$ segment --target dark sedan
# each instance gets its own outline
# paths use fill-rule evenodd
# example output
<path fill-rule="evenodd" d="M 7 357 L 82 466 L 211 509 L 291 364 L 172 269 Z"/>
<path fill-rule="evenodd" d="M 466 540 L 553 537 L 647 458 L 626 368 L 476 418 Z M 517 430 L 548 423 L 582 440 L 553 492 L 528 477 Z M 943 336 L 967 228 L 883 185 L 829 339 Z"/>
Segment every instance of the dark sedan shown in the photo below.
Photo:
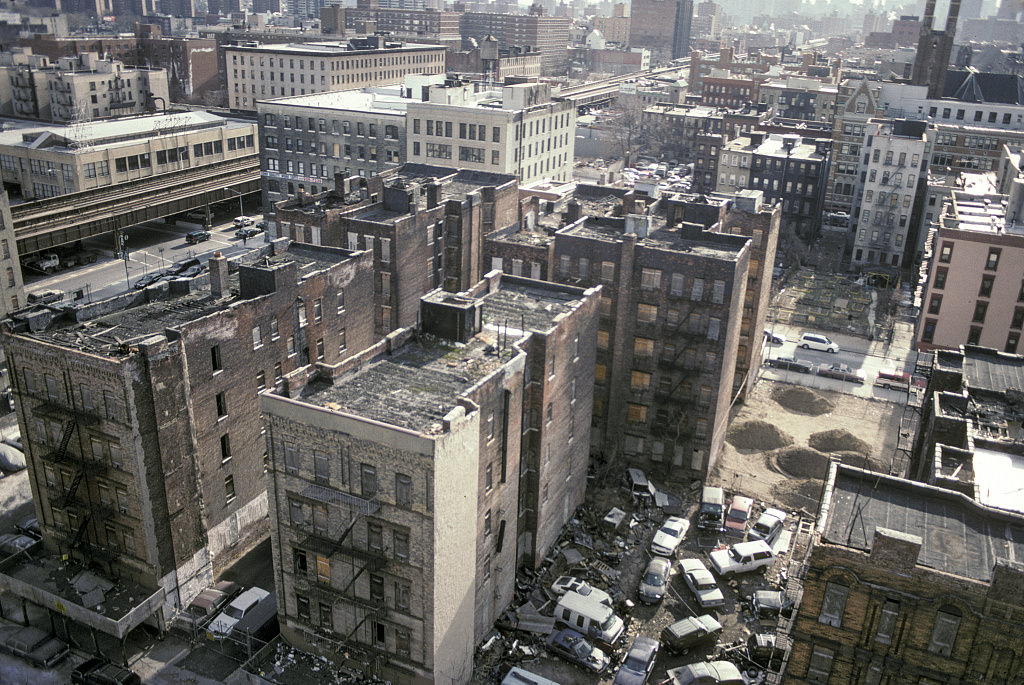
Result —
<path fill-rule="evenodd" d="M 547 640 L 547 648 L 553 653 L 569 661 L 596 673 L 602 673 L 607 669 L 609 662 L 609 657 L 602 651 L 590 643 L 579 633 L 569 628 L 552 633 Z"/>
<path fill-rule="evenodd" d="M 613 685 L 645 685 L 653 671 L 660 647 L 659 641 L 647 636 L 638 635 L 635 639 L 615 677 Z"/>
<path fill-rule="evenodd" d="M 817 375 L 828 378 L 830 378 L 862 384 L 865 382 L 865 375 L 863 370 L 857 369 L 853 369 L 845 364 L 822 364 L 818 369 Z"/>
<path fill-rule="evenodd" d="M 716 639 L 724 631 L 722 626 L 712 615 L 703 615 L 696 617 L 689 617 L 676 622 L 664 628 L 661 634 L 661 641 L 671 653 L 685 653 L 698 644 Z"/>
<path fill-rule="evenodd" d="M 775 368 L 802 373 L 812 373 L 813 368 L 810 363 L 790 357 L 783 356 L 773 358 L 769 358 L 766 362 L 768 366 Z"/>

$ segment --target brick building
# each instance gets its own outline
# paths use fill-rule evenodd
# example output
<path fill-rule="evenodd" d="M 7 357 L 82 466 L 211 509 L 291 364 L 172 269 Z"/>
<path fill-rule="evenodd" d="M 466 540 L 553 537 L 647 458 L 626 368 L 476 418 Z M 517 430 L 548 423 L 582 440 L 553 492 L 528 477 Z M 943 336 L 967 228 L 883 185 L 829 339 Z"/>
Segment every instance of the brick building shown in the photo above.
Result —
<path fill-rule="evenodd" d="M 517 184 L 512 176 L 408 163 L 367 180 L 351 179 L 340 190 L 278 203 L 276 217 L 278 235 L 316 244 L 367 250 L 374 253 L 374 326 L 380 338 L 397 328 L 413 326 L 419 314 L 419 298 L 437 286 L 454 293 L 465 290 L 481 279 L 487 269 L 483 257 L 483 242 L 485 234 L 516 224 L 519 216 Z"/>
<path fill-rule="evenodd" d="M 564 76 L 568 69 L 567 48 L 569 44 L 569 30 L 572 22 L 569 18 L 548 16 L 539 13 L 539 6 L 533 5 L 530 14 L 509 14 L 485 12 L 463 12 L 460 21 L 460 32 L 464 40 L 472 38 L 481 41 L 489 35 L 497 39 L 499 49 L 506 50 L 516 46 L 529 47 L 541 53 L 541 73 L 545 76 Z"/>
<path fill-rule="evenodd" d="M 710 74 L 703 77 L 701 87 L 701 102 L 706 106 L 738 108 L 748 103 L 758 103 L 758 80 L 716 70 L 712 70 Z"/>
<path fill-rule="evenodd" d="M 661 60 L 681 58 L 689 54 L 689 47 L 694 8 L 693 0 L 633 0 L 630 5 L 629 48 L 648 48 L 656 60 Z"/>
<path fill-rule="evenodd" d="M 1024 567 L 1021 563 L 1024 515 L 985 506 L 959 492 L 833 462 L 825 483 L 813 545 L 806 567 L 803 596 L 792 634 L 794 643 L 784 678 L 784 683 L 888 683 L 892 685 L 959 682 L 1018 683 L 1024 664 L 1019 636 L 1024 626 Z"/>
<path fill-rule="evenodd" d="M 175 281 L 61 314 L 46 309 L 21 311 L 5 323 L 2 336 L 26 454 L 33 497 L 47 551 L 103 567 L 108 575 L 163 593 L 163 617 L 167 618 L 267 535 L 266 449 L 256 394 L 320 365 L 332 365 L 372 344 L 372 329 L 366 308 L 371 300 L 372 264 L 369 254 L 277 241 L 234 262 L 215 255 L 208 277 Z"/>
<path fill-rule="evenodd" d="M 825 190 L 824 209 L 827 214 L 825 224 L 841 231 L 848 231 L 851 225 L 850 218 L 854 209 L 855 191 L 859 183 L 861 152 L 868 121 L 878 113 L 879 86 L 867 80 L 846 79 L 839 84 L 833 127 L 833 155 Z"/>
<path fill-rule="evenodd" d="M 751 256 L 750 238 L 725 234 L 711 228 L 723 222 L 727 210 L 725 201 L 678 195 L 659 197 L 656 184 L 643 191 L 579 185 L 574 195 L 539 213 L 524 207 L 524 224 L 538 229 L 491 236 L 486 249 L 492 265 L 510 272 L 528 266 L 531 275 L 580 286 L 602 285 L 596 361 L 592 446 L 609 461 L 620 458 L 645 468 L 705 477 L 718 459 L 731 402 Z M 540 231 L 555 234 L 546 244 Z"/>
<path fill-rule="evenodd" d="M 391 8 L 379 7 L 376 2 L 358 2 L 356 7 L 326 6 L 320 9 L 325 34 L 352 35 L 384 32 L 399 39 L 438 44 L 457 49 L 461 41 L 460 28 L 460 13 L 441 11 L 434 9 Z"/>
<path fill-rule="evenodd" d="M 589 426 L 575 417 L 589 414 L 597 292 L 493 274 L 466 293 L 433 292 L 423 299 L 422 328 L 397 330 L 361 356 L 284 393 L 266 393 L 262 396 L 270 448 L 273 543 L 281 631 L 291 643 L 332 657 L 360 649 L 366 661 L 384 665 L 375 674 L 402 683 L 469 680 L 475 647 L 515 596 L 515 573 L 520 563 L 538 564 L 583 498 L 589 454 Z"/>
<path fill-rule="evenodd" d="M 6 192 L 1 192 L 0 197 L 0 266 L 3 270 L 0 280 L 0 312 L 6 315 L 21 308 L 25 303 L 24 281 L 20 264 L 9 200 Z"/>

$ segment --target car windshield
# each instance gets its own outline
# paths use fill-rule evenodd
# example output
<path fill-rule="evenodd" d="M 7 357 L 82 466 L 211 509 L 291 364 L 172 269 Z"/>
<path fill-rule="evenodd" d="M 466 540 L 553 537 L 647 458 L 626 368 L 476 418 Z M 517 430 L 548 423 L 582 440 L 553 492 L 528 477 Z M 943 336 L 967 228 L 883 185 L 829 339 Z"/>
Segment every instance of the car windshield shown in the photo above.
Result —
<path fill-rule="evenodd" d="M 712 578 L 707 577 L 695 579 L 695 584 L 699 590 L 711 590 L 717 587 L 715 583 Z"/>
<path fill-rule="evenodd" d="M 577 587 L 575 591 L 579 594 L 585 597 L 591 595 L 592 589 L 587 583 L 582 583 Z"/>
<path fill-rule="evenodd" d="M 734 548 L 729 548 L 729 554 L 732 559 L 736 561 L 742 561 L 742 555 Z"/>
<path fill-rule="evenodd" d="M 244 609 L 232 605 L 227 608 L 224 612 L 224 614 L 232 618 L 237 619 L 241 619 L 244 614 Z"/>
<path fill-rule="evenodd" d="M 610 614 L 606 620 L 601 624 L 601 629 L 604 631 L 609 631 L 613 626 L 616 618 L 614 614 Z"/>
<path fill-rule="evenodd" d="M 623 668 L 636 672 L 643 672 L 646 667 L 646 661 L 642 658 L 630 654 L 623 663 Z"/>
<path fill-rule="evenodd" d="M 653 571 L 647 573 L 646 577 L 644 582 L 649 585 L 659 586 L 664 585 L 665 581 L 664 577 L 660 573 Z"/>
<path fill-rule="evenodd" d="M 677 535 L 677 529 L 671 526 L 666 525 L 661 528 L 659 532 L 669 536 L 673 537 Z"/>
<path fill-rule="evenodd" d="M 748 512 L 743 510 L 738 509 L 734 509 L 730 511 L 729 516 L 730 519 L 738 521 L 746 521 L 748 518 Z"/>
<path fill-rule="evenodd" d="M 572 653 L 577 657 L 581 659 L 584 659 L 590 655 L 593 649 L 587 641 L 583 640 L 579 640 L 571 646 Z"/>
<path fill-rule="evenodd" d="M 755 531 L 762 534 L 766 534 L 770 531 L 770 526 L 763 523 L 759 521 L 759 522 L 755 523 L 754 528 Z"/>

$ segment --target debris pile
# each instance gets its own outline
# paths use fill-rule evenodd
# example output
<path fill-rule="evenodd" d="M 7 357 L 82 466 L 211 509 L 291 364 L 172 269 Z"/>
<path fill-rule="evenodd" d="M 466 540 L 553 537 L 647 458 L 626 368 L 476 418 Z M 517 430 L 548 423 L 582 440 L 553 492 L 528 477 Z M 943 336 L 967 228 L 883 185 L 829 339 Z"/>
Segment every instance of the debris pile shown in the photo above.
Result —
<path fill-rule="evenodd" d="M 871 448 L 869 444 L 843 429 L 834 429 L 811 434 L 808 440 L 810 446 L 824 453 L 852 452 L 868 458 L 871 454 Z"/>
<path fill-rule="evenodd" d="M 792 437 L 772 424 L 759 420 L 751 420 L 731 425 L 726 435 L 726 440 L 737 449 L 747 450 L 768 451 L 791 445 L 794 441 Z"/>
<path fill-rule="evenodd" d="M 829 456 L 813 448 L 797 445 L 792 445 L 775 451 L 770 457 L 782 472 L 788 475 L 799 478 L 810 478 L 823 479 L 827 473 Z"/>
<path fill-rule="evenodd" d="M 830 413 L 835 410 L 835 405 L 831 400 L 804 386 L 799 385 L 775 384 L 771 392 L 772 399 L 784 408 L 791 412 L 811 416 L 818 416 Z"/>

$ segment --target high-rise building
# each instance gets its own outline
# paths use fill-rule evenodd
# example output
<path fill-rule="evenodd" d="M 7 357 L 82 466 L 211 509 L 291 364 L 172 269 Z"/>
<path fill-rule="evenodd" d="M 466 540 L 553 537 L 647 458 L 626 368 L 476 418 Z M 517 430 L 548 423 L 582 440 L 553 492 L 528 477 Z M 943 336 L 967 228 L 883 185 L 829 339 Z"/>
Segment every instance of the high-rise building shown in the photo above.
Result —
<path fill-rule="evenodd" d="M 633 0 L 631 7 L 629 47 L 648 48 L 657 59 L 674 59 L 688 56 L 694 7 L 693 0 Z"/>
<path fill-rule="evenodd" d="M 543 76 L 566 75 L 568 68 L 569 29 L 572 22 L 566 17 L 555 17 L 539 14 L 535 5 L 530 14 L 505 14 L 486 12 L 466 12 L 461 15 L 460 28 L 463 39 L 471 38 L 481 41 L 488 36 L 497 38 L 499 49 L 506 50 L 516 47 L 528 47 L 540 51 L 542 62 L 541 67 Z"/>
<path fill-rule="evenodd" d="M 589 457 L 589 427 L 597 304 L 596 291 L 493 274 L 465 293 L 433 292 L 422 300 L 421 326 L 396 331 L 350 364 L 342 364 L 302 385 L 262 396 L 270 449 L 270 502 L 281 634 L 292 644 L 330 657 L 355 652 L 382 666 L 376 675 L 397 682 L 470 682 L 475 648 L 516 596 L 516 569 L 539 564 L 584 497 Z"/>
<path fill-rule="evenodd" d="M 371 254 L 276 241 L 229 264 L 218 252 L 210 261 L 210 275 L 161 283 L 136 297 L 80 308 L 74 317 L 54 317 L 50 311 L 23 310 L 3 324 L 2 337 L 29 468 L 29 481 L 46 551 L 71 563 L 98 565 L 106 576 L 154 593 L 148 611 L 157 610 L 165 623 L 228 566 L 268 536 L 267 440 L 261 424 L 258 392 L 311 375 L 317 365 L 333 365 L 373 344 L 369 310 L 373 290 Z M 105 608 L 93 602 L 74 609 L 100 620 Z M 60 600 L 42 593 L 45 605 Z"/>

